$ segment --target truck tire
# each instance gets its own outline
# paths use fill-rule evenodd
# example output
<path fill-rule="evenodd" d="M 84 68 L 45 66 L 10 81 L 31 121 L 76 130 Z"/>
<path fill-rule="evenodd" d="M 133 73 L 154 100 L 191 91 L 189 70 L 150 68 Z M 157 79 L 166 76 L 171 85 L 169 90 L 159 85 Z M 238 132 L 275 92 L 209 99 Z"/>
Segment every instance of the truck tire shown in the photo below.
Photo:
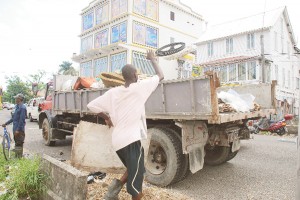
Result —
<path fill-rule="evenodd" d="M 207 145 L 205 149 L 206 151 L 205 160 L 205 164 L 213 166 L 219 165 L 225 163 L 228 159 L 229 155 L 231 151 L 230 147 L 220 146 L 216 146 L 212 147 L 209 145 Z"/>
<path fill-rule="evenodd" d="M 238 150 L 234 152 L 232 152 L 232 143 L 231 143 L 230 147 L 231 145 L 230 150 L 230 152 L 228 156 L 227 161 L 231 160 L 238 154 L 239 150 Z"/>
<path fill-rule="evenodd" d="M 47 118 L 46 117 L 43 121 L 42 126 L 42 133 L 45 145 L 48 146 L 55 146 L 56 141 L 51 141 L 52 133 L 51 128 L 49 122 Z"/>
<path fill-rule="evenodd" d="M 152 128 L 147 131 L 152 133 L 146 167 L 146 180 L 150 183 L 161 187 L 165 187 L 178 181 L 181 176 L 181 170 L 183 165 L 182 162 L 182 154 L 181 143 L 177 136 L 175 136 L 171 133 L 167 131 L 160 128 Z"/>
<path fill-rule="evenodd" d="M 31 113 L 29 113 L 29 117 L 31 123 L 32 122 L 34 121 L 31 115 Z"/>
<path fill-rule="evenodd" d="M 182 162 L 181 160 L 182 165 L 180 166 L 181 170 L 181 175 L 179 176 L 177 181 L 173 181 L 176 182 L 178 182 L 184 179 L 188 176 L 190 171 L 189 170 L 189 158 L 188 154 L 183 154 L 182 145 L 182 139 L 181 135 L 179 131 L 181 131 L 181 128 L 179 128 L 171 126 L 172 127 L 165 127 L 161 129 L 164 129 L 170 133 L 176 136 L 180 141 L 181 156 Z"/>

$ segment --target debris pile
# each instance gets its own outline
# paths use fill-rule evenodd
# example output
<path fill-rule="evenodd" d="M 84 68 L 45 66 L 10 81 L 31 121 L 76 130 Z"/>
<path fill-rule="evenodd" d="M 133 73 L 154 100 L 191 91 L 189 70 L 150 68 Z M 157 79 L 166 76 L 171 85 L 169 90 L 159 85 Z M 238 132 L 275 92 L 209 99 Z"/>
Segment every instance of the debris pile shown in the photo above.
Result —
<path fill-rule="evenodd" d="M 143 200 L 191 200 L 192 198 L 186 196 L 178 193 L 169 189 L 159 188 L 155 186 L 151 185 L 147 183 L 144 183 L 143 188 Z M 96 181 L 93 183 L 88 185 L 88 189 L 87 200 L 102 200 L 104 196 L 107 191 L 109 185 L 115 177 L 116 178 L 120 178 L 120 175 L 107 174 L 107 176 L 102 180 Z M 131 196 L 127 193 L 125 185 L 119 195 L 119 200 L 126 200 L 131 199 Z"/>

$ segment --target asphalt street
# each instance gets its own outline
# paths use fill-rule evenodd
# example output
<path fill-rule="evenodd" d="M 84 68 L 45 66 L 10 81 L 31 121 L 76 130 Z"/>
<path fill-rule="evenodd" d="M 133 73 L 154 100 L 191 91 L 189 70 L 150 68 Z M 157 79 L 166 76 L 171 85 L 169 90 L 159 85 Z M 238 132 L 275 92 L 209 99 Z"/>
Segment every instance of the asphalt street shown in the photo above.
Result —
<path fill-rule="evenodd" d="M 185 194 L 197 200 L 222 200 L 220 199 L 230 200 L 259 199 L 266 200 L 270 199 L 275 200 L 290 200 L 295 199 L 296 187 L 296 180 L 297 152 L 295 141 L 296 138 L 258 135 L 253 135 L 254 139 L 242 142 L 240 151 L 234 159 L 220 166 L 213 167 L 205 166 L 204 169 L 193 175 L 188 176 L 185 180 L 174 185 L 172 185 L 171 189 Z M 30 122 L 27 119 L 26 132 L 25 148 L 38 153 L 44 153 L 61 160 L 66 160 L 70 159 L 72 140 L 71 136 L 64 141 L 58 141 L 56 147 L 48 147 L 43 144 L 42 134 L 38 127 L 37 122 Z M 10 112 L 5 110 L 0 112 L 0 125 L 10 117 Z"/>

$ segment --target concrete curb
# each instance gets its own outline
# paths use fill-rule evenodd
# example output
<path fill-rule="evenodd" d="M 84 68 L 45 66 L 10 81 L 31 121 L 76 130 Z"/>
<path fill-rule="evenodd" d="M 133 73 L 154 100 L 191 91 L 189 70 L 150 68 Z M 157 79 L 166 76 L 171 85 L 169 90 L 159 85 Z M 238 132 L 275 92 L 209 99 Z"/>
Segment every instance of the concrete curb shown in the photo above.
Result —
<path fill-rule="evenodd" d="M 42 159 L 41 168 L 42 172 L 50 176 L 47 182 L 48 190 L 40 199 L 47 200 L 85 200 L 87 195 L 87 175 L 69 165 L 55 159 L 47 155 L 43 155 Z"/>

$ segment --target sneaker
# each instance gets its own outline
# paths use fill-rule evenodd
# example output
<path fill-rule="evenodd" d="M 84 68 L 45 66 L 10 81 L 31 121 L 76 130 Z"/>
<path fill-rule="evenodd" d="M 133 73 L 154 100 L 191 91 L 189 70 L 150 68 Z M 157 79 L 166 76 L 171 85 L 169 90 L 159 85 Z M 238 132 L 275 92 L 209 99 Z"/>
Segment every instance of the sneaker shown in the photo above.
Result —
<path fill-rule="evenodd" d="M 104 197 L 105 200 L 118 200 L 118 195 L 120 192 L 123 186 L 121 181 L 117 179 L 114 179 L 111 184 L 108 188 L 108 190 Z"/>

